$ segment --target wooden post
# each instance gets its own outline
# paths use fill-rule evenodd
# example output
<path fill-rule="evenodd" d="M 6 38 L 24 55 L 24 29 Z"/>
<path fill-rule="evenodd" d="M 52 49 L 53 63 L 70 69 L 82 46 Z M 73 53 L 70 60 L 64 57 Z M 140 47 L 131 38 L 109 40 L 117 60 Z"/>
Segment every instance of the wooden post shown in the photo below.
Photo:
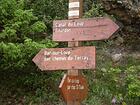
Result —
<path fill-rule="evenodd" d="M 68 19 L 77 19 L 82 17 L 83 13 L 83 0 L 69 0 L 69 6 Z M 77 70 L 68 70 L 68 75 L 75 75 L 73 76 L 81 75 L 81 71 Z M 78 42 L 72 41 L 74 42 L 68 42 L 68 47 L 76 47 L 80 46 L 80 42 L 76 41 Z M 76 100 L 72 102 L 67 102 L 67 105 L 81 105 L 81 102 L 79 102 Z"/>
<path fill-rule="evenodd" d="M 68 102 L 67 105 L 81 105 L 81 103 L 79 102 Z"/>
<path fill-rule="evenodd" d="M 69 0 L 69 7 L 68 18 L 70 19 L 74 19 L 81 18 L 83 14 L 83 0 Z M 68 47 L 76 47 L 80 46 L 80 42 L 76 42 L 74 41 L 72 42 L 68 42 Z M 79 75 L 80 73 L 80 71 L 76 70 L 68 70 L 68 75 Z M 78 11 L 79 11 L 79 13 L 75 12 Z"/>

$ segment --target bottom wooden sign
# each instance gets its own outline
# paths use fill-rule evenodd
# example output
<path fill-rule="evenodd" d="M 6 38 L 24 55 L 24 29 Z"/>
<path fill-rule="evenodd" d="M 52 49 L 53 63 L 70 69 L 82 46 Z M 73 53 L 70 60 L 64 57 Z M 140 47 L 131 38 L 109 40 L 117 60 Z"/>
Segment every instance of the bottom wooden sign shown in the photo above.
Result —
<path fill-rule="evenodd" d="M 63 97 L 66 102 L 80 102 L 84 100 L 87 96 L 88 90 L 87 82 L 84 76 L 81 75 L 75 76 L 64 75 L 64 76 L 60 84 L 59 88 L 61 93 Z"/>

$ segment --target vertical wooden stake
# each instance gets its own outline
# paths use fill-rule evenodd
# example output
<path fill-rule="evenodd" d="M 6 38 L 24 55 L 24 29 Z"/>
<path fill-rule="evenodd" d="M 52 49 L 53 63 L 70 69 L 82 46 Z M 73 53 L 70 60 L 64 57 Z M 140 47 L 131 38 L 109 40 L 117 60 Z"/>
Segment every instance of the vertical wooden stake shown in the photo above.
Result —
<path fill-rule="evenodd" d="M 77 17 L 77 19 L 82 17 L 83 13 L 83 0 L 69 0 L 69 9 L 68 18 L 71 19 L 76 19 Z M 68 75 L 73 75 L 74 76 L 81 75 L 81 71 L 77 70 L 68 70 Z M 76 41 L 78 42 L 72 41 L 74 42 L 68 42 L 68 47 L 76 47 L 80 46 L 80 42 Z M 67 105 L 81 105 L 81 102 L 76 101 L 74 102 L 67 102 Z M 75 12 L 73 11 L 79 11 L 79 13 Z"/>
<path fill-rule="evenodd" d="M 73 4 L 71 3 L 75 3 L 79 2 L 79 7 L 74 6 L 76 7 L 72 6 L 71 5 L 71 8 L 69 4 L 69 12 L 72 11 L 70 12 L 74 11 L 78 11 L 77 10 L 79 11 L 79 15 L 75 14 L 74 16 L 74 14 L 72 15 L 68 13 L 68 18 L 71 19 L 81 18 L 83 14 L 83 0 L 69 0 L 69 3 Z M 68 42 L 68 47 L 76 47 L 80 46 L 80 42 L 76 41 L 78 42 L 73 41 L 75 42 Z M 76 70 L 68 70 L 68 75 L 77 75 L 81 74 L 80 71 Z"/>

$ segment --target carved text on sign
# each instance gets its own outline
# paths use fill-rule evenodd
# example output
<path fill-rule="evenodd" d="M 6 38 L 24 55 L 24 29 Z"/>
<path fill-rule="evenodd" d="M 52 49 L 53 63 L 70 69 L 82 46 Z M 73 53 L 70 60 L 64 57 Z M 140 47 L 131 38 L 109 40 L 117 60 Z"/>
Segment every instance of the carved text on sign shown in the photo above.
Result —
<path fill-rule="evenodd" d="M 56 30 L 54 31 L 62 33 L 64 32 L 65 33 L 72 31 L 73 30 L 69 27 L 83 27 L 84 26 L 84 22 L 71 22 L 67 23 L 63 22 L 65 23 L 57 23 L 55 24 Z"/>
<path fill-rule="evenodd" d="M 69 60 L 67 61 L 72 60 L 78 61 L 83 60 L 89 60 L 89 57 L 87 56 L 80 56 L 76 55 L 70 56 L 71 55 L 71 51 L 55 51 L 57 52 L 53 51 L 48 51 L 50 52 L 45 51 L 44 54 L 45 58 L 44 56 L 44 61 L 64 61 Z M 56 56 L 57 55 L 59 56 Z M 60 56 L 61 55 L 63 56 Z M 51 56 L 53 57 L 50 57 Z"/>
<path fill-rule="evenodd" d="M 70 22 L 66 22 L 58 23 L 54 23 L 54 27 L 56 28 L 60 28 L 73 27 L 83 27 L 84 26 L 84 22 L 79 22 L 74 21 Z"/>
<path fill-rule="evenodd" d="M 67 79 L 68 85 L 67 86 L 67 90 L 83 90 L 85 88 L 83 84 L 82 86 L 80 83 L 80 80 L 75 78 L 73 79 L 72 79 L 68 77 Z M 70 85 L 71 84 L 73 85 Z"/>

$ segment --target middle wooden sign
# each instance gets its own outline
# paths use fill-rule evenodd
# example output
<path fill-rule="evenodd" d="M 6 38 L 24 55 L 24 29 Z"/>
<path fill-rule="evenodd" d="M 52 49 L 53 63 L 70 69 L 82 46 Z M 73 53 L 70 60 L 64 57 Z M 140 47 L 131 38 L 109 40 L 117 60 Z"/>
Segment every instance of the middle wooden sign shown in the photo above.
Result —
<path fill-rule="evenodd" d="M 47 70 L 65 70 L 74 69 L 72 70 L 77 69 L 95 69 L 95 47 L 76 47 L 74 48 L 56 48 L 42 49 L 33 59 L 33 61 L 42 71 Z"/>

